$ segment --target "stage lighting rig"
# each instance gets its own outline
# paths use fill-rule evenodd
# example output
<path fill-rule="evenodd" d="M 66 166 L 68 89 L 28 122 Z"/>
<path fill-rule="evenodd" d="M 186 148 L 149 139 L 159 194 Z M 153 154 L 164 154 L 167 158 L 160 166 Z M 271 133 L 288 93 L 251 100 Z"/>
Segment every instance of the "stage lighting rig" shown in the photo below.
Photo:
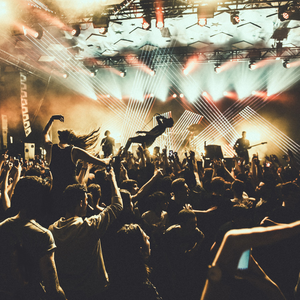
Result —
<path fill-rule="evenodd" d="M 286 68 L 290 68 L 291 65 L 290 64 L 288 59 L 285 59 L 283 62 L 283 67 Z"/>
<path fill-rule="evenodd" d="M 79 24 L 75 24 L 73 25 L 72 26 L 72 30 L 71 32 L 72 36 L 78 37 L 81 31 L 81 29 Z"/>
<path fill-rule="evenodd" d="M 214 72 L 217 73 L 217 74 L 221 72 L 221 64 L 220 63 L 216 63 L 214 67 Z"/>
<path fill-rule="evenodd" d="M 239 13 L 237 10 L 236 12 L 232 12 L 230 18 L 233 25 L 235 25 L 239 23 L 240 22 Z"/>
<path fill-rule="evenodd" d="M 284 5 L 279 7 L 278 12 L 278 17 L 281 21 L 292 20 L 300 20 L 300 4 L 297 3 L 297 1 L 292 1 L 294 2 L 288 2 L 288 3 Z"/>
<path fill-rule="evenodd" d="M 34 25 L 32 29 L 35 31 L 34 36 L 33 34 L 34 38 L 39 39 L 41 39 L 43 35 L 43 30 L 41 26 L 39 25 Z"/>
<path fill-rule="evenodd" d="M 254 60 L 251 60 L 248 66 L 250 70 L 252 70 L 256 69 L 256 65 Z"/>
<path fill-rule="evenodd" d="M 94 15 L 93 18 L 93 24 L 94 28 L 98 28 L 100 34 L 104 34 L 107 33 L 109 24 L 109 16 L 107 15 Z"/>
<path fill-rule="evenodd" d="M 142 28 L 145 30 L 149 30 L 151 27 L 151 17 L 150 15 L 146 15 L 143 17 Z"/>
<path fill-rule="evenodd" d="M 123 70 L 120 70 L 119 76 L 123 78 L 126 76 L 127 71 L 125 69 L 121 69 Z"/>
<path fill-rule="evenodd" d="M 207 18 L 214 18 L 215 6 L 210 4 L 207 4 L 205 5 L 198 6 L 197 10 L 198 24 L 202 27 L 206 25 L 207 23 Z"/>

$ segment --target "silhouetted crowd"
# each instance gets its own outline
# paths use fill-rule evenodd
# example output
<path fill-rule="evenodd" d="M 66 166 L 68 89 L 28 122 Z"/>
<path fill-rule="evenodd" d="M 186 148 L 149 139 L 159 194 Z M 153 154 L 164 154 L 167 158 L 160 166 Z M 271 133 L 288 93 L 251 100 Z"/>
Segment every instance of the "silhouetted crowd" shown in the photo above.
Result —
<path fill-rule="evenodd" d="M 298 291 L 298 280 L 300 268 L 300 223 L 300 207 L 299 166 L 290 150 L 284 160 L 273 155 L 260 158 L 255 154 L 247 165 L 236 157 L 226 160 L 206 160 L 193 151 L 171 154 L 165 148 L 153 155 L 140 144 L 135 154 L 120 147 L 114 157 L 96 161 L 86 156 L 81 156 L 74 150 L 76 146 L 66 141 L 70 148 L 60 147 L 55 150 L 53 144 L 51 162 L 38 156 L 29 161 L 9 156 L 9 152 L 3 153 L 0 159 L 1 174 L 0 245 L 0 299 L 67 299 L 72 300 L 121 299 L 141 300 L 252 299 L 300 299 Z M 241 253 L 249 248 L 251 252 L 246 265 L 242 270 L 237 268 Z M 55 166 L 55 176 L 52 170 L 56 156 L 55 151 L 69 151 Z M 61 179 L 56 173 L 65 172 L 67 167 L 71 181 Z M 219 291 L 219 295 L 211 294 L 211 290 Z M 64 182 L 58 189 L 57 181 Z"/>

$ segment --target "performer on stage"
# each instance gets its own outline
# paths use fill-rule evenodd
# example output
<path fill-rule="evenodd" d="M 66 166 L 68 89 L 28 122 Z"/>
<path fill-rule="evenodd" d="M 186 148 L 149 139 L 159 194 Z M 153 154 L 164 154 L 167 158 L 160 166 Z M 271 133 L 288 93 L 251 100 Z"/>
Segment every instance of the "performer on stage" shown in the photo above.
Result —
<path fill-rule="evenodd" d="M 248 139 L 246 139 L 246 131 L 243 131 L 242 133 L 242 137 L 238 139 L 237 140 L 234 145 L 233 147 L 235 150 L 237 154 L 237 156 L 242 158 L 245 160 L 245 164 L 248 164 L 249 162 L 249 156 L 248 149 L 250 148 L 250 144 Z"/>
<path fill-rule="evenodd" d="M 110 136 L 110 131 L 108 130 L 106 130 L 104 134 L 106 137 L 102 139 L 100 146 L 102 146 L 102 150 L 104 153 L 104 158 L 108 157 L 112 154 L 114 153 L 115 140 L 111 137 Z"/>
<path fill-rule="evenodd" d="M 143 145 L 143 147 L 150 147 L 154 142 L 157 137 L 164 133 L 166 128 L 170 128 L 173 126 L 174 122 L 172 118 L 165 118 L 164 116 L 160 115 L 156 117 L 158 124 L 158 125 L 153 128 L 149 131 L 138 131 L 135 133 L 140 134 L 146 134 L 144 135 L 137 135 L 139 136 L 129 138 L 125 146 L 124 151 L 124 152 L 128 150 L 132 142 L 133 143 L 139 143 Z"/>

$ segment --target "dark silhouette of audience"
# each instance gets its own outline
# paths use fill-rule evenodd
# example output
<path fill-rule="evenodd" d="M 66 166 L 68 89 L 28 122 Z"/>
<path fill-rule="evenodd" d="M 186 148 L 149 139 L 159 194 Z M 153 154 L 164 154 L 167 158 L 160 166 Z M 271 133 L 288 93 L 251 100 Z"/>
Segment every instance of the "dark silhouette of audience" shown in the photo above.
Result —
<path fill-rule="evenodd" d="M 24 157 L 17 160 L 7 151 L 0 156 L 1 205 L 0 218 L 0 299 L 83 299 L 94 300 L 98 299 L 169 300 L 185 299 L 189 300 L 204 299 L 222 300 L 279 299 L 294 300 L 300 298 L 299 287 L 300 262 L 298 258 L 300 209 L 299 166 L 292 152 L 288 151 L 283 161 L 272 154 L 261 159 L 255 154 L 249 161 L 249 165 L 239 164 L 237 159 L 233 158 L 234 165 L 229 168 L 222 161 L 213 159 L 204 167 L 201 155 L 196 152 L 179 152 L 175 155 L 168 155 L 169 151 L 157 147 L 153 156 L 147 147 L 147 142 L 153 143 L 156 139 L 131 141 L 141 143 L 136 154 L 120 148 L 114 158 L 101 160 L 92 145 L 98 141 L 99 130 L 81 136 L 69 130 L 59 131 L 59 144 L 53 145 L 48 135 L 54 120 L 64 120 L 62 115 L 55 115 L 50 119 L 43 132 L 47 155 L 25 161 Z M 236 268 L 241 256 L 247 249 L 249 254 L 247 271 Z M 112 166 L 111 172 L 104 168 L 109 162 Z M 158 122 L 165 123 L 160 117 Z"/>

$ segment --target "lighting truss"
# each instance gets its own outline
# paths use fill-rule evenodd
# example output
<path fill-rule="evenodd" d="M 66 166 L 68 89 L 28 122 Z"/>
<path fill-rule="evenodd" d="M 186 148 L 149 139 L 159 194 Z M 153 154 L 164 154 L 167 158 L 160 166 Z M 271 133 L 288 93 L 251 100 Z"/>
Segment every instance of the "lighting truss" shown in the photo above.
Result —
<path fill-rule="evenodd" d="M 287 59 L 300 59 L 300 47 L 283 47 L 281 53 L 278 55 L 275 48 L 268 48 L 260 49 L 258 56 L 257 50 L 250 49 L 207 51 L 198 51 L 200 52 L 190 51 L 188 47 L 183 54 L 183 50 L 180 46 L 180 50 L 175 48 L 174 48 L 172 53 L 166 53 L 166 51 L 162 51 L 164 48 L 150 52 L 153 54 L 152 62 L 155 67 L 160 66 L 167 66 L 170 64 L 184 64 L 188 58 L 197 57 L 200 59 L 194 63 L 218 62 L 233 61 L 249 61 L 249 57 L 257 61 L 265 59 L 276 59 L 280 58 L 284 60 Z M 117 66 L 140 66 L 145 57 L 150 55 L 146 51 L 139 55 L 132 55 L 132 60 L 128 61 L 129 60 L 122 56 L 117 56 L 112 58 L 104 57 L 96 57 L 98 65 L 103 68 L 108 66 L 112 67 Z"/>

